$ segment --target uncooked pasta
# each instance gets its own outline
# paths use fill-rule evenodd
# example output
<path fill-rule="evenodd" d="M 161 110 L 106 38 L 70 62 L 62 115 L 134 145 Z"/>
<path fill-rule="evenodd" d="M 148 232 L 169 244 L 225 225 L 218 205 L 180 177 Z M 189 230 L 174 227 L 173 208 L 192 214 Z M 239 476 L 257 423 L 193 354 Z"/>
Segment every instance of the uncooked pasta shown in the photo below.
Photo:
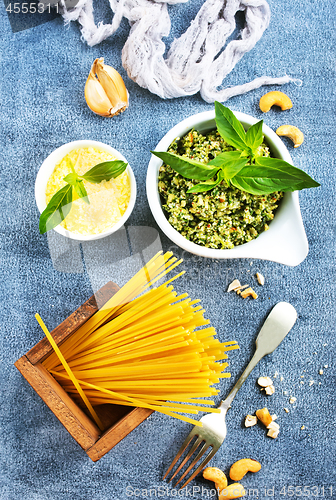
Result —
<path fill-rule="evenodd" d="M 239 348 L 235 341 L 221 342 L 216 337 L 216 331 L 203 316 L 205 312 L 198 300 L 191 300 L 187 293 L 178 295 L 171 283 L 184 272 L 182 272 L 158 286 L 152 286 L 180 264 L 171 252 L 157 254 L 99 310 L 58 348 L 40 317 L 36 316 L 54 350 L 43 363 L 45 367 L 78 404 L 86 406 L 98 426 L 103 428 L 94 407 L 103 404 L 114 404 L 147 408 L 198 425 L 202 424 L 184 414 L 196 414 L 200 411 L 215 412 L 220 410 L 211 407 L 215 402 L 210 399 L 219 392 L 214 386 L 222 378 L 231 376 L 224 370 L 228 367 L 226 351 Z"/>

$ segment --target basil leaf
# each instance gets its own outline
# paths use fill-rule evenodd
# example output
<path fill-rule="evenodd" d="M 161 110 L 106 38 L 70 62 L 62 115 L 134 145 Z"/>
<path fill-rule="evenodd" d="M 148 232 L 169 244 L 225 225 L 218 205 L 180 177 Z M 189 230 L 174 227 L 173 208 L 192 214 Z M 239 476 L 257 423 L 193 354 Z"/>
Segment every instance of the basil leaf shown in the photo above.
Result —
<path fill-rule="evenodd" d="M 280 159 L 265 157 L 256 158 L 256 164 L 244 167 L 236 176 L 231 179 L 231 183 L 237 188 L 256 195 L 269 194 L 276 191 L 291 191 L 300 190 L 306 188 L 317 187 L 320 185 L 307 174 L 301 170 Z"/>
<path fill-rule="evenodd" d="M 87 192 L 82 180 L 78 180 L 74 185 L 74 188 L 77 194 L 85 203 L 90 204 L 90 203 Z"/>
<path fill-rule="evenodd" d="M 245 137 L 246 135 L 245 131 L 242 125 L 229 108 L 227 108 L 220 103 L 215 100 L 215 117 L 217 128 L 219 133 L 226 142 L 237 149 L 242 150 L 246 150 L 247 146 Z"/>
<path fill-rule="evenodd" d="M 73 185 L 74 186 L 78 180 L 78 175 L 75 173 L 70 173 L 65 177 L 62 179 L 69 184 Z"/>
<path fill-rule="evenodd" d="M 70 168 L 72 173 L 76 174 L 73 164 L 70 158 L 69 157 L 66 161 L 67 164 Z"/>
<path fill-rule="evenodd" d="M 282 174 L 287 174 L 287 179 L 291 181 L 284 184 L 288 184 L 288 187 L 281 188 L 282 191 L 290 191 L 301 190 L 307 188 L 319 187 L 321 185 L 309 176 L 306 172 L 286 162 L 286 161 L 275 158 L 265 157 L 256 157 L 256 164 L 261 168 L 265 168 L 272 169 L 273 171 L 277 170 L 282 172 Z"/>
<path fill-rule="evenodd" d="M 58 191 L 54 195 L 49 202 L 46 208 L 42 213 L 40 217 L 39 224 L 39 229 L 41 235 L 52 229 L 61 223 L 69 213 L 71 209 L 72 201 L 72 186 L 68 184 L 62 188 Z"/>
<path fill-rule="evenodd" d="M 214 181 L 210 181 L 202 183 L 199 183 L 195 185 L 188 189 L 187 193 L 194 193 L 205 192 L 210 190 L 217 186 L 223 179 L 223 175 L 222 171 L 217 172 L 216 180 Z"/>
<path fill-rule="evenodd" d="M 254 124 L 247 130 L 246 135 L 246 144 L 251 148 L 253 153 L 255 152 L 258 147 L 262 144 L 263 140 L 262 128 L 263 124 L 263 120 L 260 121 Z"/>
<path fill-rule="evenodd" d="M 208 162 L 208 165 L 213 165 L 218 167 L 221 168 L 226 162 L 239 159 L 241 155 L 241 151 L 225 151 L 221 153 L 220 153 L 213 159 Z"/>
<path fill-rule="evenodd" d="M 172 153 L 164 152 L 151 151 L 151 153 L 161 159 L 178 173 L 184 177 L 189 179 L 200 180 L 206 180 L 211 178 L 215 176 L 218 170 L 218 166 L 214 168 L 203 163 L 184 157 L 182 157 Z"/>
<path fill-rule="evenodd" d="M 208 163 L 208 165 L 215 165 L 222 169 L 223 174 L 225 179 L 230 179 L 236 175 L 246 164 L 248 157 L 242 157 L 240 151 L 229 151 L 221 153 Z"/>
<path fill-rule="evenodd" d="M 121 160 L 116 160 L 114 161 L 109 161 L 103 162 L 98 164 L 93 167 L 83 175 L 80 177 L 92 183 L 99 183 L 104 180 L 108 181 L 112 178 L 116 178 L 124 172 L 128 164 Z"/>

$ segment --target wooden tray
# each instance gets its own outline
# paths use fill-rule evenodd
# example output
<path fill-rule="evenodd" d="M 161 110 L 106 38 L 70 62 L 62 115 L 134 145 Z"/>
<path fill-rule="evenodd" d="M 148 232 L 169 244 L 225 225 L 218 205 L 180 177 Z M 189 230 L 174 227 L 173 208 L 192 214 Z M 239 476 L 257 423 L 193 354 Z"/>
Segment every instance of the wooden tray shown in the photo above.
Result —
<path fill-rule="evenodd" d="M 52 411 L 76 441 L 93 461 L 97 461 L 110 450 L 151 414 L 152 410 L 107 404 L 96 406 L 95 409 L 106 430 L 102 433 L 96 424 L 86 412 L 75 403 L 48 371 L 41 364 L 53 350 L 47 338 L 44 338 L 28 352 L 15 362 L 15 366 Z M 109 282 L 51 332 L 55 342 L 59 345 L 70 336 L 117 292 L 119 288 L 115 283 Z"/>

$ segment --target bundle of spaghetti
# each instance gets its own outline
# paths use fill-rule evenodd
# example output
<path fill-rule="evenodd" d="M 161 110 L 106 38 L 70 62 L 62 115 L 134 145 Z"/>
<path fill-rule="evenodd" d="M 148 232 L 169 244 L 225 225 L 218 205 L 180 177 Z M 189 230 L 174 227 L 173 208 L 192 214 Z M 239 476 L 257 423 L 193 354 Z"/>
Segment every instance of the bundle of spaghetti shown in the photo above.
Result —
<path fill-rule="evenodd" d="M 186 293 L 178 295 L 171 284 L 181 273 L 157 287 L 149 288 L 180 263 L 169 251 L 164 255 L 158 254 L 106 303 L 104 307 L 83 325 L 59 348 L 53 344 L 54 351 L 43 363 L 46 368 L 79 405 L 84 403 L 100 427 L 101 423 L 94 409 L 96 405 L 111 404 L 148 408 L 196 424 L 200 423 L 180 413 L 196 414 L 200 411 L 219 412 L 212 407 L 214 401 L 208 400 L 219 392 L 213 386 L 222 378 L 231 376 L 225 370 L 229 363 L 220 361 L 227 359 L 226 351 L 239 348 L 235 341 L 221 343 L 216 337 L 216 331 L 204 317 L 204 311 L 197 300 L 191 300 Z M 51 336 L 39 316 L 39 322 L 50 341 Z"/>

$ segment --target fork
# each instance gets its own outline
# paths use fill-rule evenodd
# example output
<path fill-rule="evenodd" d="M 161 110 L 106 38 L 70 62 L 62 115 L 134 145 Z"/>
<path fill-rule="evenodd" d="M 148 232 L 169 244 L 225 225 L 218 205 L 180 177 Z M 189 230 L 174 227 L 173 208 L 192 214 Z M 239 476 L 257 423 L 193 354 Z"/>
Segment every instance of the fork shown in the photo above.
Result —
<path fill-rule="evenodd" d="M 219 405 L 220 413 L 214 413 L 203 416 L 200 420 L 204 426 L 195 426 L 185 440 L 163 478 L 163 480 L 169 475 L 175 465 L 196 436 L 195 441 L 173 474 L 168 481 L 169 482 L 178 474 L 196 452 L 196 455 L 175 485 L 176 486 L 191 472 L 207 451 L 208 453 L 206 456 L 180 488 L 184 488 L 205 466 L 216 453 L 225 439 L 227 431 L 225 420 L 226 413 L 238 391 L 256 365 L 264 356 L 273 352 L 287 335 L 293 326 L 297 318 L 297 314 L 295 308 L 290 304 L 286 302 L 280 302 L 273 307 L 262 327 L 256 340 L 256 349 L 252 358 L 237 382 L 224 401 Z"/>

